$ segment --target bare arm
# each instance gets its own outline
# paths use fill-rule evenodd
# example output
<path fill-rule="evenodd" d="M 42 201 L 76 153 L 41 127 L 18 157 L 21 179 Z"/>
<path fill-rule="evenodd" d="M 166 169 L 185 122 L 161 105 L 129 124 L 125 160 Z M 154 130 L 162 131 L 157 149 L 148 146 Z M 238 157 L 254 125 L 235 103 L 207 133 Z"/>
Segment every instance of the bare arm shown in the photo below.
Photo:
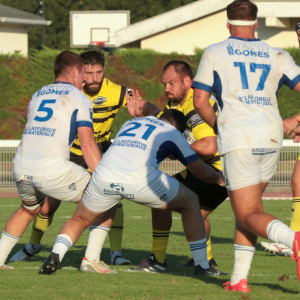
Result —
<path fill-rule="evenodd" d="M 222 174 L 222 172 L 217 172 L 211 167 L 210 166 L 205 164 L 201 159 L 198 159 L 193 162 L 186 165 L 187 169 L 190 171 L 204 182 L 217 184 L 225 187 L 225 183 Z"/>
<path fill-rule="evenodd" d="M 84 159 L 86 163 L 92 172 L 94 172 L 96 168 L 96 167 L 101 159 L 101 155 L 98 147 L 95 141 L 93 129 L 89 127 L 79 127 L 78 130 L 78 136 L 80 144 Z"/>
<path fill-rule="evenodd" d="M 28 116 L 29 110 L 29 105 L 28 103 L 23 112 L 24 119 L 25 117 L 26 121 Z"/>
<path fill-rule="evenodd" d="M 204 157 L 208 156 L 215 155 L 218 150 L 217 145 L 217 140 L 215 136 L 208 136 L 196 141 L 190 145 L 192 149 L 196 152 L 199 157 Z"/>
<path fill-rule="evenodd" d="M 216 116 L 214 111 L 212 107 L 209 102 L 210 94 L 210 93 L 200 89 L 195 88 L 194 91 L 193 98 L 193 102 L 195 109 L 197 112 L 206 123 L 213 128 L 216 135 L 218 131 L 217 127 Z"/>
<path fill-rule="evenodd" d="M 294 129 L 292 134 L 291 137 L 294 138 L 294 143 L 300 143 L 300 126 L 299 126 Z"/>

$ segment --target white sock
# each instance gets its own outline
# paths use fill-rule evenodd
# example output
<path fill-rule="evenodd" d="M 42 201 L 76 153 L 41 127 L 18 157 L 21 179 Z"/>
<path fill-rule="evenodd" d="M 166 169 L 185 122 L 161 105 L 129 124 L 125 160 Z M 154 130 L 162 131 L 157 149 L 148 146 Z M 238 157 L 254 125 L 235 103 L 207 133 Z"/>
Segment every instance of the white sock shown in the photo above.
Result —
<path fill-rule="evenodd" d="M 13 236 L 3 231 L 2 234 L 0 241 L 0 266 L 3 266 L 8 256 L 13 248 L 18 242 L 20 238 L 18 237 Z"/>
<path fill-rule="evenodd" d="M 202 239 L 197 241 L 189 242 L 189 244 L 192 254 L 195 264 L 195 266 L 200 265 L 202 268 L 207 269 L 209 268 L 209 264 L 207 258 L 207 243 L 206 245 L 207 240 L 206 237 Z"/>
<path fill-rule="evenodd" d="M 270 222 L 267 227 L 267 235 L 269 239 L 278 243 L 281 243 L 287 246 L 291 249 L 293 249 L 293 245 L 295 233 L 295 231 L 291 229 L 286 225 L 285 224 L 278 220 L 273 220 L 275 221 Z"/>
<path fill-rule="evenodd" d="M 66 234 L 59 234 L 56 239 L 54 246 L 52 250 L 53 253 L 59 254 L 59 258 L 60 262 L 61 262 L 67 251 L 72 247 L 73 243 L 70 237 Z"/>
<path fill-rule="evenodd" d="M 237 283 L 242 279 L 247 279 L 251 264 L 255 249 L 255 247 L 253 246 L 248 246 L 244 245 L 234 244 L 234 252 L 235 260 L 233 273 L 231 277 L 231 282 L 230 280 L 231 285 L 235 285 Z"/>
<path fill-rule="evenodd" d="M 88 260 L 92 262 L 97 263 L 100 261 L 100 256 L 103 246 L 106 237 L 110 229 L 109 227 L 100 225 L 98 226 L 90 226 L 89 231 L 89 237 L 88 244 L 86 249 L 85 256 Z"/>

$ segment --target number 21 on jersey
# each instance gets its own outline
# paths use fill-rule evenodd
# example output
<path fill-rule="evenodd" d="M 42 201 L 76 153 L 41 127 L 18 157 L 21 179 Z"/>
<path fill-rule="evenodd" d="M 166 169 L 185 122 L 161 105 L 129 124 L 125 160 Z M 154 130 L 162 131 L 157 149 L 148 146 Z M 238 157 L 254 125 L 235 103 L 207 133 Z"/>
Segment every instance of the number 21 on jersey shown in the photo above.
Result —
<path fill-rule="evenodd" d="M 138 132 L 140 132 L 136 130 L 138 129 L 143 125 L 137 122 L 133 122 L 128 125 L 133 125 L 133 127 L 131 127 L 121 132 L 118 136 L 118 137 L 123 136 L 135 137 Z M 146 127 L 149 127 L 144 131 L 143 132 L 142 139 L 147 140 L 149 137 L 157 127 L 158 126 L 156 126 L 149 124 L 145 124 Z"/>

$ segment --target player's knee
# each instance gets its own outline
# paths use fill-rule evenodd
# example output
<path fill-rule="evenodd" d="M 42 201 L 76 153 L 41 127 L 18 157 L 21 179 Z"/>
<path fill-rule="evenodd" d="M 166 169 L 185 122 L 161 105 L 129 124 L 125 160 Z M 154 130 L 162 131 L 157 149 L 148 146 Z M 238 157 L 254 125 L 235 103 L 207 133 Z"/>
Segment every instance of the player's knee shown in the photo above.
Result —
<path fill-rule="evenodd" d="M 73 219 L 83 231 L 84 230 L 92 223 L 90 222 L 82 217 L 83 216 L 76 215 L 72 217 L 74 218 Z"/>
<path fill-rule="evenodd" d="M 26 208 L 27 213 L 32 214 L 36 214 L 41 210 L 41 206 L 42 206 L 45 200 L 45 197 L 42 198 L 42 199 L 31 201 L 26 200 L 22 199 L 22 206 L 25 210 Z"/>

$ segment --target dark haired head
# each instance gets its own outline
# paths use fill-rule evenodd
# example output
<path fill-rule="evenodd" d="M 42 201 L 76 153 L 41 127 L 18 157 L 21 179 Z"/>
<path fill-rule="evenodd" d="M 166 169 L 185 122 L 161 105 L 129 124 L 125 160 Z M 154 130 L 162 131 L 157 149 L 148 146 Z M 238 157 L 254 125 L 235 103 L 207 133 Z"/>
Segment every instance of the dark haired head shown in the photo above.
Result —
<path fill-rule="evenodd" d="M 93 66 L 98 65 L 102 65 L 104 68 L 105 64 L 105 59 L 104 54 L 100 51 L 90 50 L 92 51 L 87 51 L 80 54 L 81 58 L 83 59 L 83 63 L 86 65 L 90 65 L 89 64 Z"/>
<path fill-rule="evenodd" d="M 256 20 L 257 16 L 258 9 L 256 5 L 250 1 L 248 0 L 236 0 L 227 6 L 227 15 L 228 19 L 233 20 L 245 20 L 249 21 Z"/>
<path fill-rule="evenodd" d="M 186 121 L 185 117 L 183 113 L 175 109 L 166 109 L 160 117 L 160 119 L 163 119 L 167 121 L 176 128 L 182 133 L 185 131 L 186 127 Z"/>
<path fill-rule="evenodd" d="M 162 74 L 163 73 L 170 67 L 173 66 L 176 72 L 180 77 L 182 79 L 187 76 L 193 79 L 193 73 L 191 68 L 189 64 L 183 61 L 177 60 L 173 60 L 169 62 L 164 66 Z"/>
<path fill-rule="evenodd" d="M 69 51 L 63 51 L 55 58 L 54 65 L 54 73 L 56 78 L 62 75 L 67 72 L 70 68 L 75 67 L 80 71 L 82 70 L 83 66 L 83 61 L 81 57 L 77 54 L 73 52 Z"/>

